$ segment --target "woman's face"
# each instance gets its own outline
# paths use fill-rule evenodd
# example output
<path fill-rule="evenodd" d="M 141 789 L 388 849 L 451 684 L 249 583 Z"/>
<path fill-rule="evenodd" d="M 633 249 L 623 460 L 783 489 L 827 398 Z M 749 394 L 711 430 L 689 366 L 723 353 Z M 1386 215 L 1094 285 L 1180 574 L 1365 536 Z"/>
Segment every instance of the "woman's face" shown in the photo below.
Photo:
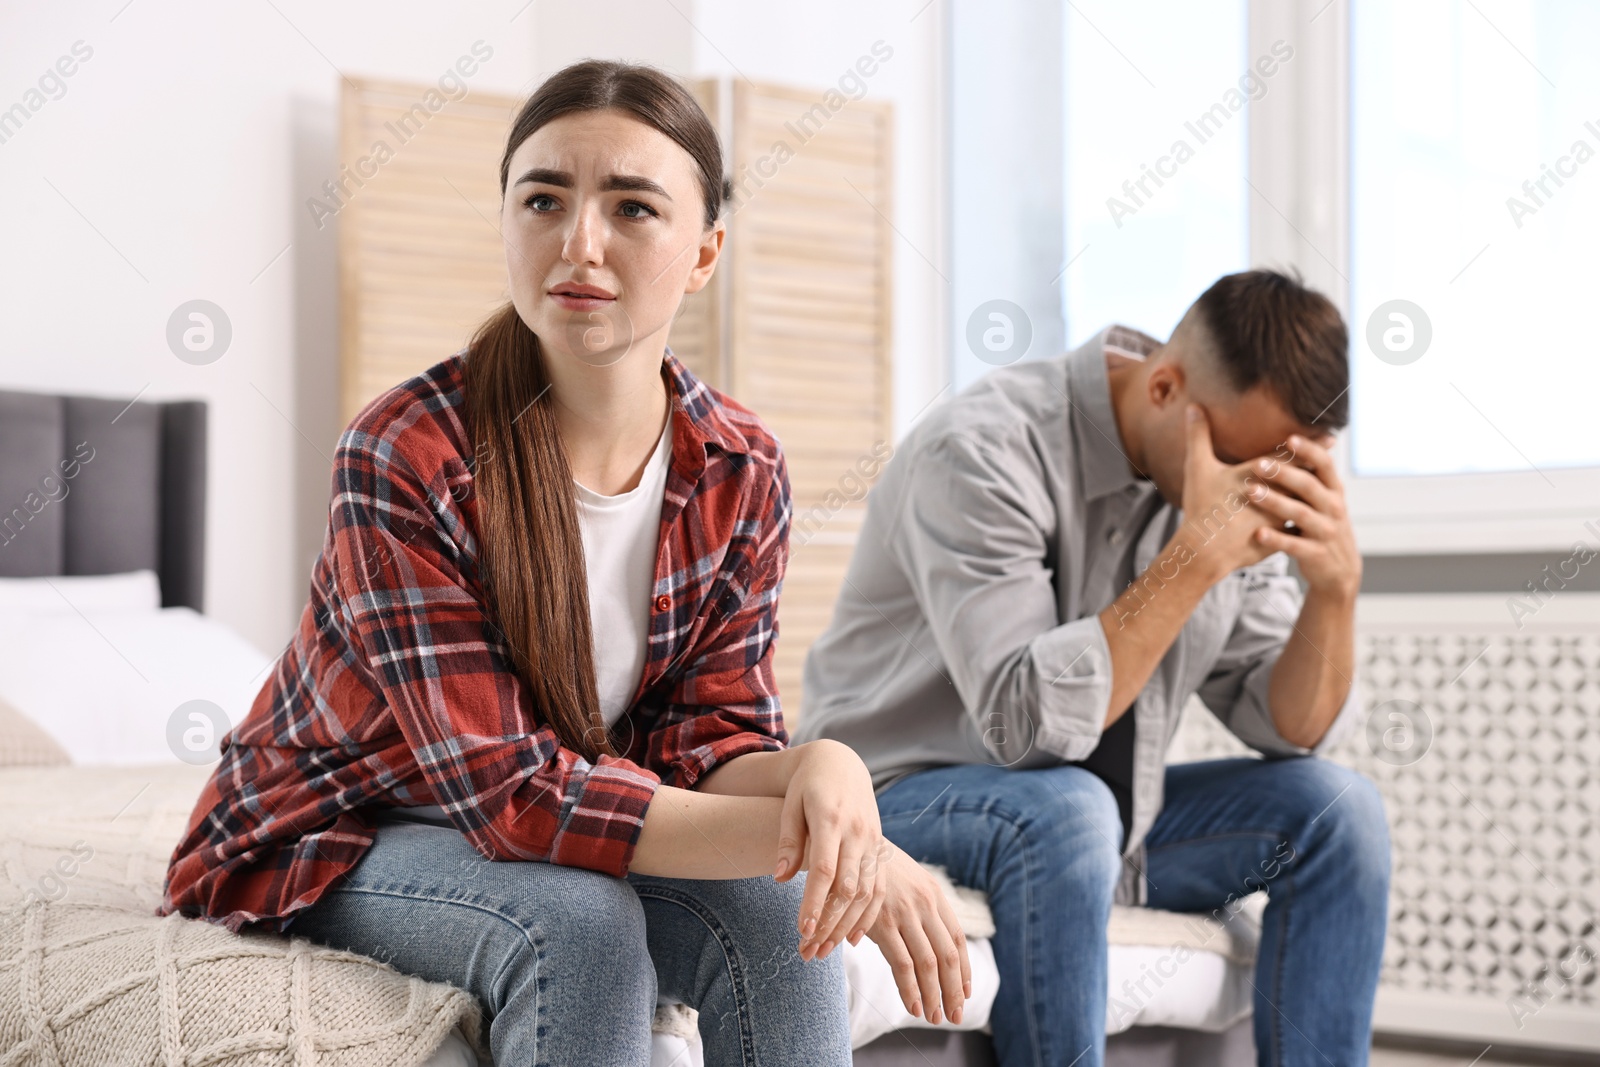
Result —
<path fill-rule="evenodd" d="M 658 355 L 684 295 L 702 289 L 712 275 L 722 242 L 723 224 L 707 229 L 697 166 L 690 155 L 666 135 L 618 110 L 569 113 L 544 125 L 514 151 L 501 215 L 513 304 L 552 358 L 570 357 L 592 366 L 619 364 L 632 351 Z"/>

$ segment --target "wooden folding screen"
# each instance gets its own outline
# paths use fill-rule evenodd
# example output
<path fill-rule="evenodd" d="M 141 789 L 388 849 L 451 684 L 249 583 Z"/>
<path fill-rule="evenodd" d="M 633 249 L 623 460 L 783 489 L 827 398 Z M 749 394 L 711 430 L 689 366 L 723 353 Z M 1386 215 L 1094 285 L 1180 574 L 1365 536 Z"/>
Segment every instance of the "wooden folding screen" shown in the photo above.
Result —
<path fill-rule="evenodd" d="M 339 261 L 342 415 L 348 421 L 372 398 L 459 350 L 479 323 L 509 297 L 500 226 L 499 163 L 510 124 L 521 102 L 514 98 L 475 91 L 430 113 L 424 101 L 440 99 L 436 87 L 354 78 L 344 84 L 341 101 L 340 182 L 349 193 L 339 201 L 324 197 L 337 211 Z"/>
<path fill-rule="evenodd" d="M 708 289 L 687 299 L 669 336 L 672 349 L 698 376 L 760 414 L 784 447 L 793 493 L 792 555 L 780 607 L 777 675 L 789 725 L 799 721 L 802 657 L 831 615 L 863 512 L 865 491 L 890 451 L 892 406 L 890 369 L 892 121 L 889 105 L 863 100 L 843 102 L 836 92 L 787 89 L 738 80 L 730 86 L 702 80 L 690 86 L 722 131 L 735 187 L 724 259 Z M 343 160 L 352 166 L 383 139 L 396 151 L 339 211 L 344 413 L 348 419 L 374 395 L 462 347 L 471 329 L 508 296 L 498 225 L 497 169 L 507 127 L 520 101 L 478 93 L 443 107 L 401 145 L 392 131 L 428 88 L 358 80 L 343 101 Z"/>
<path fill-rule="evenodd" d="M 729 393 L 760 414 L 783 444 L 793 495 L 792 553 L 780 606 L 777 675 L 789 723 L 798 722 L 803 655 L 830 618 L 860 523 L 866 490 L 892 443 L 890 366 L 892 209 L 890 200 L 892 124 L 889 105 L 855 100 L 830 113 L 824 93 L 753 85 L 739 78 L 732 84 L 732 172 L 736 186 L 729 240 Z"/>

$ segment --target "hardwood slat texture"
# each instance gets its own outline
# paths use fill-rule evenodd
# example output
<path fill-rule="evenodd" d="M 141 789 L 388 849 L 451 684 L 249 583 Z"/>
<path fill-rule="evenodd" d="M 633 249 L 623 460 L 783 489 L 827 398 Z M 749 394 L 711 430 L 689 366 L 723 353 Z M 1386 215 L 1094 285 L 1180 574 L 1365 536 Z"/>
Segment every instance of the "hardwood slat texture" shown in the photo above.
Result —
<path fill-rule="evenodd" d="M 798 723 L 803 655 L 830 619 L 859 525 L 857 499 L 835 506 L 853 494 L 862 494 L 881 464 L 873 452 L 891 438 L 890 313 L 892 302 L 890 171 L 891 111 L 887 104 L 853 100 L 830 114 L 821 93 L 738 80 L 732 86 L 733 173 L 742 195 L 729 229 L 730 392 L 762 417 L 784 446 L 797 522 L 806 523 L 805 537 L 796 536 L 779 612 L 781 632 L 775 667 L 788 722 Z M 780 163 L 779 144 L 793 154 Z"/>
<path fill-rule="evenodd" d="M 371 155 L 378 140 L 394 152 L 370 177 L 349 180 L 350 194 L 337 215 L 341 312 L 341 415 L 348 422 L 371 398 L 461 349 L 473 330 L 508 297 L 505 253 L 496 227 L 500 208 L 498 170 L 507 132 L 521 101 L 515 97 L 476 91 L 418 119 L 415 132 L 397 131 L 398 119 L 426 96 L 430 86 L 351 77 L 341 91 L 341 175 L 354 173 L 356 161 Z"/>
<path fill-rule="evenodd" d="M 805 653 L 827 625 L 853 549 L 853 540 L 831 544 L 819 536 L 804 544 L 794 544 L 781 596 L 774 669 L 779 681 L 779 691 L 787 729 L 794 730 L 801 720 L 801 679 Z"/>

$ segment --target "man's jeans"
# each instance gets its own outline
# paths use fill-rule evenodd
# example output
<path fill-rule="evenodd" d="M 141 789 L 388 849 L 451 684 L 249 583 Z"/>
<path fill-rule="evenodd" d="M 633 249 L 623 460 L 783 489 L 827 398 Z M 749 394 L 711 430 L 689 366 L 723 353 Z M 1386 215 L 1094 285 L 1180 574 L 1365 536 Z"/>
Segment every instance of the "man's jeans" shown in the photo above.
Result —
<path fill-rule="evenodd" d="M 1385 937 L 1390 859 L 1387 827 L 1378 791 L 1366 777 L 1320 758 L 1230 759 L 1169 766 L 1164 807 L 1147 836 L 1148 905 L 1165 910 L 1208 913 L 1264 886 L 1269 894 L 1255 974 L 1254 1031 L 1260 1065 L 1348 1067 L 1367 1063 L 1372 1009 Z M 984 764 L 919 771 L 894 783 L 878 798 L 884 833 L 915 859 L 945 866 L 954 881 L 986 891 L 997 928 L 993 946 L 1002 981 L 990 1021 L 1003 1067 L 1096 1067 L 1103 1061 L 1107 1004 L 1107 923 L 1120 868 L 1121 825 L 1115 798 L 1104 782 L 1077 766 L 1018 771 Z M 1112 991 L 1136 1008 L 1144 995 L 1136 989 Z"/>
<path fill-rule="evenodd" d="M 511 1067 L 650 1064 L 651 1022 L 659 993 L 697 1008 L 707 1067 L 760 1064 L 847 1067 L 851 1061 L 846 988 L 840 951 L 809 962 L 795 954 L 803 875 L 783 884 L 766 877 L 731 880 L 688 880 L 630 874 L 627 878 L 547 863 L 486 861 L 455 828 L 384 820 L 370 849 L 346 879 L 295 918 L 287 933 L 382 960 L 406 973 L 463 987 L 477 997 L 491 1019 L 489 1031 L 494 1062 Z"/>

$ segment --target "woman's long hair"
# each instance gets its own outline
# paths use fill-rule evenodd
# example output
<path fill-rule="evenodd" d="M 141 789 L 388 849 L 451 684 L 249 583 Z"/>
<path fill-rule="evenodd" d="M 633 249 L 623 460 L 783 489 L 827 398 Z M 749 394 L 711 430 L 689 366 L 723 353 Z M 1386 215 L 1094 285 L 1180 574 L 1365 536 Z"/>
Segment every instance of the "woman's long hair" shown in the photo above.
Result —
<path fill-rule="evenodd" d="M 550 381 L 538 339 L 509 301 L 478 328 L 468 346 L 464 384 L 467 418 L 473 446 L 479 541 L 490 608 L 541 713 L 562 743 L 593 763 L 599 754 L 617 754 L 599 708 L 585 563 L 570 466 L 550 402 L 544 395 Z M 546 80 L 523 105 L 512 126 L 500 165 L 502 199 L 506 195 L 513 152 L 544 124 L 568 113 L 617 109 L 663 133 L 687 151 L 699 166 L 707 227 L 715 224 L 728 190 L 717 133 L 693 97 L 669 75 L 647 66 L 589 60 L 569 66 Z"/>

